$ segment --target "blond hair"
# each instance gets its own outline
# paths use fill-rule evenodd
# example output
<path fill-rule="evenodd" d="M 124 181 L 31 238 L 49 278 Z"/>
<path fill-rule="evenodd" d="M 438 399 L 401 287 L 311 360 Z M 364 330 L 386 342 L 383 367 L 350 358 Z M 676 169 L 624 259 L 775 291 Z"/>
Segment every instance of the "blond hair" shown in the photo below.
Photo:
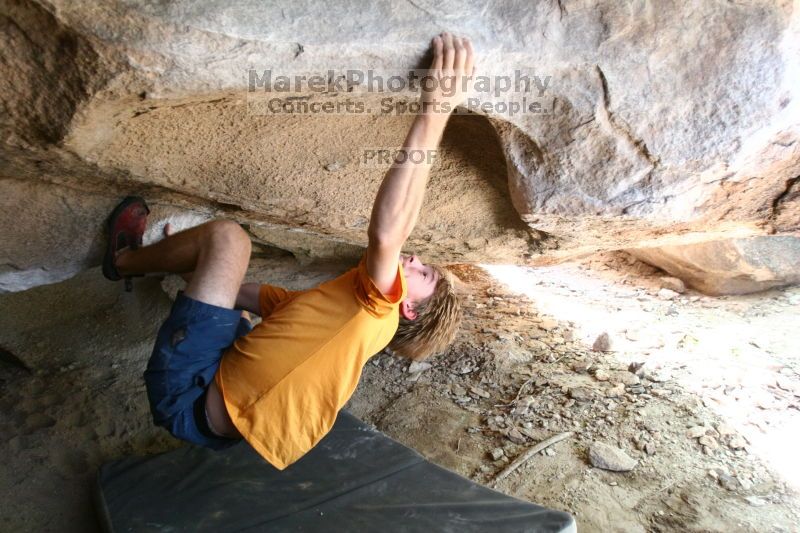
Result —
<path fill-rule="evenodd" d="M 455 276 L 443 267 L 436 265 L 430 265 L 439 275 L 439 279 L 432 295 L 415 306 L 417 317 L 413 320 L 406 319 L 401 315 L 397 331 L 389 344 L 389 348 L 399 355 L 418 361 L 423 360 L 434 354 L 444 350 L 453 340 L 462 317 L 462 312 L 460 300 L 455 288 Z"/>

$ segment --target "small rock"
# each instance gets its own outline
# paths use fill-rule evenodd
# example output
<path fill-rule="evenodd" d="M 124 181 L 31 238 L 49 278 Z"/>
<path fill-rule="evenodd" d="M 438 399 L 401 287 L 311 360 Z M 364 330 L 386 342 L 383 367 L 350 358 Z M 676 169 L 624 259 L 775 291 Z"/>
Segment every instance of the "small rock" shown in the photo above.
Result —
<path fill-rule="evenodd" d="M 408 368 L 408 373 L 413 374 L 422 372 L 431 368 L 432 367 L 431 363 L 416 361 L 412 361 Z"/>
<path fill-rule="evenodd" d="M 496 461 L 497 460 L 501 459 L 505 454 L 503 448 L 497 447 L 490 452 L 492 459 Z"/>
<path fill-rule="evenodd" d="M 483 398 L 489 398 L 490 394 L 486 391 L 478 387 L 473 386 L 469 388 L 471 392 Z"/>
<path fill-rule="evenodd" d="M 514 443 L 517 444 L 522 444 L 526 442 L 526 439 L 518 429 L 512 426 L 506 433 L 506 437 Z"/>
<path fill-rule="evenodd" d="M 660 285 L 662 289 L 666 289 L 681 294 L 685 293 L 686 287 L 683 281 L 677 278 L 673 277 L 660 277 Z"/>
<path fill-rule="evenodd" d="M 528 395 L 516 401 L 514 406 L 511 412 L 512 415 L 517 416 L 523 416 L 527 414 L 535 402 L 534 396 Z"/>
<path fill-rule="evenodd" d="M 593 364 L 589 361 L 576 361 L 572 366 L 573 371 L 580 373 L 586 373 Z"/>
<path fill-rule="evenodd" d="M 569 390 L 569 397 L 577 401 L 588 401 L 593 399 L 594 395 L 593 391 L 587 388 L 583 387 L 574 387 Z"/>
<path fill-rule="evenodd" d="M 717 441 L 714 437 L 708 435 L 704 435 L 699 438 L 699 443 L 704 446 L 709 448 L 712 450 L 716 449 L 720 446 Z"/>
<path fill-rule="evenodd" d="M 706 434 L 707 428 L 704 426 L 694 426 L 687 431 L 687 436 L 691 438 L 698 438 Z"/>
<path fill-rule="evenodd" d="M 602 352 L 610 351 L 611 345 L 610 338 L 607 332 L 603 332 L 597 337 L 592 346 L 592 350 Z"/>
<path fill-rule="evenodd" d="M 611 398 L 616 398 L 625 395 L 625 385 L 622 383 L 617 383 L 615 386 L 607 390 L 606 391 L 605 396 Z"/>
<path fill-rule="evenodd" d="M 337 171 L 338 170 L 342 167 L 341 163 L 337 161 L 328 164 L 324 167 L 326 171 L 333 172 Z"/>
<path fill-rule="evenodd" d="M 629 456 L 622 450 L 616 447 L 600 442 L 595 442 L 590 446 L 589 453 L 590 462 L 594 467 L 611 471 L 624 472 L 632 470 L 637 464 L 637 461 Z"/>
<path fill-rule="evenodd" d="M 625 373 L 621 375 L 621 380 L 623 384 L 631 386 L 632 385 L 638 385 L 640 382 L 640 378 L 634 374 L 629 373 Z"/>
<path fill-rule="evenodd" d="M 739 484 L 736 478 L 725 473 L 720 473 L 718 479 L 719 484 L 724 488 L 730 491 L 734 491 L 739 488 Z"/>
<path fill-rule="evenodd" d="M 598 381 L 604 382 L 609 380 L 610 376 L 608 372 L 602 369 L 599 369 L 595 371 L 594 376 Z"/>
<path fill-rule="evenodd" d="M 631 362 L 628 367 L 628 372 L 635 374 L 641 377 L 644 373 L 644 362 Z"/>
<path fill-rule="evenodd" d="M 654 455 L 656 452 L 657 448 L 655 443 L 651 441 L 651 442 L 646 443 L 644 447 L 645 452 L 649 455 Z"/>
<path fill-rule="evenodd" d="M 466 395 L 466 390 L 461 386 L 457 384 L 453 384 L 451 389 L 453 394 L 456 396 L 462 397 Z"/>
<path fill-rule="evenodd" d="M 677 297 L 679 293 L 675 291 L 670 289 L 662 288 L 657 293 L 658 297 L 663 300 L 672 300 Z"/>

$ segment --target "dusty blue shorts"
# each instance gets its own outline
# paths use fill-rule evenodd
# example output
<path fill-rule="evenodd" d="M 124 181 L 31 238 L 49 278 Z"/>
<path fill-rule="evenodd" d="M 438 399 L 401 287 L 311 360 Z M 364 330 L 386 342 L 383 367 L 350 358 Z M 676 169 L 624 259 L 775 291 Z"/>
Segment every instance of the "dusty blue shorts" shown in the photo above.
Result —
<path fill-rule="evenodd" d="M 155 424 L 164 427 L 175 437 L 195 444 L 214 449 L 225 448 L 241 440 L 219 437 L 210 432 L 205 420 L 205 395 L 207 388 L 214 378 L 224 351 L 233 344 L 234 340 L 250 331 L 251 325 L 241 312 L 204 303 L 187 297 L 180 291 L 173 305 L 170 315 L 159 330 L 154 349 L 144 374 L 151 411 Z"/>

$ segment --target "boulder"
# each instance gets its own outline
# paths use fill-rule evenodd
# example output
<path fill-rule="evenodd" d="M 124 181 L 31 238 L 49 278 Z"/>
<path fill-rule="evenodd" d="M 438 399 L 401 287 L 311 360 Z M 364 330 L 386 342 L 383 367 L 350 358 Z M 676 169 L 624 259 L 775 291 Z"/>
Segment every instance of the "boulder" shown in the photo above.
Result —
<path fill-rule="evenodd" d="M 692 287 L 708 295 L 743 294 L 760 291 L 800 282 L 800 237 L 788 236 L 760 236 L 746 238 L 730 239 L 648 248 L 629 249 L 629 253 L 683 280 Z"/>

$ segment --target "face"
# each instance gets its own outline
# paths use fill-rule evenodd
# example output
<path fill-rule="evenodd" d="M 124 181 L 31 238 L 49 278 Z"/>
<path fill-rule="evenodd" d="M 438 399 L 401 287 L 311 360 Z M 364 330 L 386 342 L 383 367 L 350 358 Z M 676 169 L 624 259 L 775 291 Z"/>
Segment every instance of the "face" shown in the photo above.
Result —
<path fill-rule="evenodd" d="M 400 259 L 405 276 L 407 289 L 407 298 L 401 302 L 400 309 L 401 314 L 407 319 L 412 320 L 416 318 L 415 304 L 426 299 L 432 295 L 439 280 L 439 274 L 430 266 L 423 264 L 416 255 L 405 256 L 401 254 Z"/>

